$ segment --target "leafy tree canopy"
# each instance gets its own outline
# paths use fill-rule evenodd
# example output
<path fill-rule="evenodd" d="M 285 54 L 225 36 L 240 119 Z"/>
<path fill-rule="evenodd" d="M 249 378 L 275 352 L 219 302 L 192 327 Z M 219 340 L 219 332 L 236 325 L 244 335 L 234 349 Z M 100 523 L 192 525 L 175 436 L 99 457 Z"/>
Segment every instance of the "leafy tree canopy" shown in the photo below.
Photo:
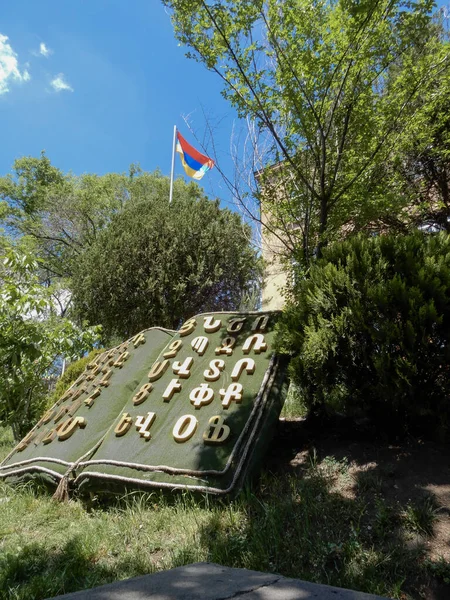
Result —
<path fill-rule="evenodd" d="M 257 175 L 261 200 L 273 222 L 265 223 L 280 237 L 288 253 L 296 255 L 297 261 L 305 263 L 329 241 L 372 224 L 390 226 L 408 200 L 405 195 L 389 193 L 384 165 L 394 157 L 402 136 L 421 126 L 421 120 L 415 121 L 428 97 L 436 92 L 435 85 L 449 69 L 448 45 L 439 26 L 432 18 L 434 3 L 430 0 L 283 0 L 222 0 L 212 3 L 205 0 L 163 0 L 163 4 L 171 9 L 177 38 L 191 50 L 188 55 L 202 62 L 223 80 L 225 96 L 242 116 L 254 122 L 256 131 L 263 134 L 266 146 L 263 168 Z"/>
<path fill-rule="evenodd" d="M 27 236 L 34 241 L 35 250 L 40 259 L 40 265 L 49 279 L 70 277 L 74 264 L 84 247 L 92 243 L 100 230 L 108 224 L 113 214 L 121 210 L 130 196 L 145 193 L 151 179 L 151 186 L 154 182 L 151 175 L 143 172 L 136 166 L 132 166 L 128 175 L 112 173 L 101 176 L 90 174 L 79 176 L 64 173 L 52 164 L 44 152 L 40 157 L 21 157 L 14 162 L 12 174 L 0 178 L 0 216 L 6 224 L 10 233 L 20 236 Z"/>
<path fill-rule="evenodd" d="M 209 201 L 195 183 L 187 184 L 181 179 L 174 182 L 174 201 L 169 205 L 169 179 L 156 174 L 151 177 L 151 186 L 144 184 L 139 194 L 133 194 L 122 210 L 112 216 L 110 222 L 77 257 L 72 276 L 73 301 L 77 313 L 92 323 L 101 323 L 107 336 L 117 335 L 124 338 L 150 326 L 178 327 L 181 321 L 197 313 L 215 310 L 235 310 L 259 286 L 260 270 L 259 260 L 250 244 L 251 228 L 244 224 L 238 214 L 226 209 L 220 209 L 218 201 Z"/>
<path fill-rule="evenodd" d="M 99 338 L 99 328 L 80 328 L 70 321 L 57 315 L 52 301 L 51 290 L 39 283 L 37 275 L 37 264 L 33 255 L 21 248 L 3 244 L 4 256 L 0 268 L 0 422 L 12 426 L 14 436 L 16 440 L 20 439 L 31 426 L 42 408 L 46 389 L 46 377 L 50 376 L 56 359 L 64 357 L 71 361 L 79 357 L 92 348 Z"/>
<path fill-rule="evenodd" d="M 407 209 L 406 214 L 414 225 L 428 226 L 432 231 L 436 229 L 450 231 L 450 69 L 446 69 L 434 82 L 431 93 L 420 95 L 416 102 L 417 111 L 407 133 L 402 138 L 394 158 L 388 165 L 383 175 L 390 189 L 399 194 L 406 200 Z"/>
<path fill-rule="evenodd" d="M 169 206 L 169 180 L 158 172 L 149 173 L 132 164 L 128 174 L 82 175 L 63 174 L 43 153 L 38 158 L 24 157 L 15 161 L 12 174 L 0 179 L 0 218 L 9 234 L 18 237 L 36 254 L 40 280 L 49 285 L 63 315 L 74 308 L 80 322 L 86 319 L 94 325 L 102 323 L 107 341 L 116 335 L 122 338 L 150 326 L 177 327 L 181 320 L 203 310 L 226 309 L 234 310 L 243 302 L 254 304 L 259 288 L 260 262 L 251 246 L 251 231 L 236 213 L 220 209 L 217 201 L 208 201 L 198 184 L 175 181 L 173 203 Z"/>

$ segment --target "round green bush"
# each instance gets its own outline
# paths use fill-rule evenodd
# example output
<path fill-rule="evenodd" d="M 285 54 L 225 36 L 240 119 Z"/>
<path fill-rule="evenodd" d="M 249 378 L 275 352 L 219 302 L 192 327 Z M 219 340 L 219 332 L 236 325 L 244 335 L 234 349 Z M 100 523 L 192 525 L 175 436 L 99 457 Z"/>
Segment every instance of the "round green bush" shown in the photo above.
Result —
<path fill-rule="evenodd" d="M 450 419 L 450 237 L 446 233 L 428 234 L 419 232 L 406 236 L 387 235 L 371 238 L 356 237 L 325 249 L 322 257 L 312 265 L 306 277 L 299 274 L 279 329 L 278 348 L 292 354 L 291 375 L 311 413 L 338 412 L 351 417 L 369 417 L 377 426 L 412 431 L 449 431 Z"/>
<path fill-rule="evenodd" d="M 46 410 L 52 406 L 61 397 L 62 397 L 75 380 L 82 374 L 88 364 L 98 355 L 104 351 L 104 349 L 93 349 L 90 353 L 68 365 L 63 375 L 57 381 L 54 389 L 46 401 Z"/>

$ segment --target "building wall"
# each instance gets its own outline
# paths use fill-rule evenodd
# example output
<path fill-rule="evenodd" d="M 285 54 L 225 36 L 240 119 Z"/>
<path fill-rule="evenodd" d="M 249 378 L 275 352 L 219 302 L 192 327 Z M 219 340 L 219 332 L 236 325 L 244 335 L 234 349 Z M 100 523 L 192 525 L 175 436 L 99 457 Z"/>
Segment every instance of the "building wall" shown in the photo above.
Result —
<path fill-rule="evenodd" d="M 262 250 L 263 258 L 266 264 L 265 270 L 263 291 L 262 292 L 262 310 L 279 310 L 284 307 L 285 301 L 282 291 L 287 282 L 286 274 L 281 263 L 281 257 L 285 248 L 278 238 L 270 232 L 264 225 L 262 228 Z M 261 217 L 263 224 L 270 224 L 268 215 L 262 211 Z"/>

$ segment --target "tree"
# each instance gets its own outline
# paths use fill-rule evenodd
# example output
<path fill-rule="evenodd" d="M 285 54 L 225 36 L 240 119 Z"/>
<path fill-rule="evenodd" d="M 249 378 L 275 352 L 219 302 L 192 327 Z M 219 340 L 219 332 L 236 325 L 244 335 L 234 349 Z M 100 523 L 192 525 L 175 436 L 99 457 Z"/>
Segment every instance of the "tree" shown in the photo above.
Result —
<path fill-rule="evenodd" d="M 182 179 L 174 181 L 174 201 L 169 205 L 169 179 L 154 175 L 155 185 L 131 197 L 120 213 L 113 215 L 109 224 L 78 257 L 72 276 L 73 301 L 76 311 L 90 322 L 102 324 L 106 336 L 128 337 L 147 327 L 154 326 L 177 328 L 183 320 L 199 312 L 218 310 L 235 310 L 259 286 L 260 264 L 255 251 L 250 245 L 251 231 L 238 214 L 219 207 L 219 202 L 206 199 L 197 183 L 186 184 Z"/>
<path fill-rule="evenodd" d="M 385 431 L 405 430 L 450 432 L 449 373 L 450 345 L 450 236 L 444 232 L 432 235 L 417 231 L 409 236 L 384 235 L 373 238 L 357 236 L 343 242 L 337 242 L 324 249 L 323 257 L 312 263 L 308 278 L 300 277 L 285 310 L 279 332 L 278 342 L 282 349 L 294 355 L 290 367 L 291 375 L 311 413 L 336 412 L 352 417 L 370 417 L 373 425 Z"/>
<path fill-rule="evenodd" d="M 223 80 L 223 93 L 240 114 L 254 124 L 253 150 L 257 145 L 257 134 L 262 132 L 267 150 L 262 168 L 257 174 L 258 199 L 272 219 L 263 224 L 285 245 L 286 252 L 305 265 L 331 240 L 338 239 L 357 226 L 375 221 L 390 224 L 406 201 L 402 195 L 387 194 L 380 168 L 391 156 L 401 134 L 406 131 L 418 108 L 417 98 L 431 93 L 433 84 L 449 66 L 448 44 L 443 44 L 431 17 L 432 0 L 283 0 L 222 0 L 212 3 L 202 0 L 162 0 L 171 10 L 177 38 L 191 50 L 187 55 L 202 62 Z"/>
<path fill-rule="evenodd" d="M 19 248 L 4 244 L 5 257 L 0 266 L 0 422 L 11 426 L 15 440 L 19 440 L 29 429 L 42 409 L 46 390 L 46 378 L 51 375 L 55 361 L 63 356 L 70 360 L 80 357 L 91 348 L 99 338 L 99 328 L 80 328 L 67 319 L 58 316 L 52 303 L 51 290 L 39 283 L 37 275 L 37 262 L 30 253 Z"/>
<path fill-rule="evenodd" d="M 390 166 L 389 181 L 406 199 L 409 218 L 415 226 L 429 227 L 433 230 L 445 230 L 450 234 L 450 72 L 446 71 L 434 83 L 434 92 L 418 98 L 418 109 L 413 127 L 400 146 L 399 153 Z"/>
<path fill-rule="evenodd" d="M 65 174 L 53 165 L 43 152 L 40 157 L 23 157 L 16 160 L 13 166 L 13 174 L 0 178 L 0 198 L 3 202 L 3 219 L 11 232 L 18 236 L 27 236 L 34 241 L 35 250 L 40 260 L 41 277 L 49 281 L 70 277 L 74 263 L 84 247 L 92 242 L 98 233 L 109 221 L 112 215 L 123 207 L 130 194 L 129 188 L 130 182 L 139 170 L 132 166 L 129 175 L 111 173 L 103 176 L 87 174 L 78 177 L 71 174 Z"/>

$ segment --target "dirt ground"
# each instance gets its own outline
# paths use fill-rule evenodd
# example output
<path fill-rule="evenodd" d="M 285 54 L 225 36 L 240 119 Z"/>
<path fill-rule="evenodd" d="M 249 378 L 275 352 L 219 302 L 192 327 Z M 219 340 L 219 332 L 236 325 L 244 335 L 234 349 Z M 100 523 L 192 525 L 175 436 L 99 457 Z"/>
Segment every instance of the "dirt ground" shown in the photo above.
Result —
<path fill-rule="evenodd" d="M 347 461 L 350 476 L 348 487 L 339 490 L 342 494 L 354 497 L 359 492 L 355 483 L 362 474 L 370 472 L 372 478 L 379 482 L 379 491 L 385 500 L 403 505 L 427 495 L 433 497 L 437 508 L 432 537 L 420 538 L 420 543 L 425 545 L 427 559 L 436 560 L 443 559 L 450 562 L 450 444 L 441 444 L 430 440 L 412 439 L 388 441 L 384 440 L 348 424 L 336 423 L 325 426 L 308 424 L 304 419 L 292 420 L 281 419 L 268 466 L 270 470 L 291 472 L 300 474 L 312 451 L 319 461 L 328 456 Z M 450 600 L 450 585 L 441 585 L 433 582 L 428 589 L 423 589 L 420 597 L 430 600 Z"/>

